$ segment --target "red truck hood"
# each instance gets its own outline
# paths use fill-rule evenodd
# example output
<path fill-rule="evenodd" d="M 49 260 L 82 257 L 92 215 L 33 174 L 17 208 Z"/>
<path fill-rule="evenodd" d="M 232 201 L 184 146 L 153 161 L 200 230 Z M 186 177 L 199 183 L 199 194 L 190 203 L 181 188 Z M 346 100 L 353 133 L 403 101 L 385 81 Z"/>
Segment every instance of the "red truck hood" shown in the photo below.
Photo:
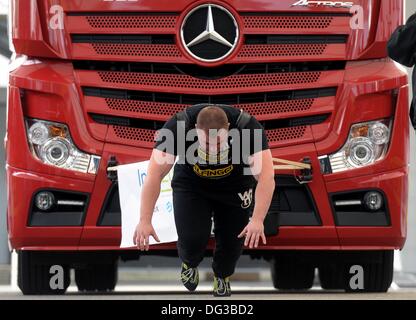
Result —
<path fill-rule="evenodd" d="M 345 51 L 345 59 L 350 60 L 386 57 L 386 42 L 396 26 L 403 22 L 403 0 L 357 0 L 348 2 L 330 1 L 282 0 L 252 0 L 204 1 L 182 0 L 173 1 L 169 0 L 135 0 L 116 1 L 90 0 L 86 1 L 68 0 L 41 0 L 19 1 L 12 1 L 13 23 L 13 40 L 16 52 L 31 55 L 69 59 L 74 58 L 74 54 L 71 50 L 71 40 L 68 33 L 72 31 L 88 33 L 95 32 L 91 29 L 82 30 L 82 20 L 76 20 L 78 27 L 71 25 L 67 15 L 85 15 L 89 13 L 93 15 L 104 15 L 115 12 L 150 13 L 176 13 L 180 15 L 200 3 L 211 3 L 222 4 L 231 8 L 238 14 L 239 21 L 249 14 L 267 15 L 284 14 L 291 18 L 304 14 L 326 14 L 330 17 L 337 17 L 328 28 L 288 28 L 289 18 L 282 22 L 287 25 L 278 25 L 281 32 L 288 33 L 296 32 L 331 35 L 338 34 L 348 34 L 349 38 Z M 63 28 L 51 28 L 52 24 L 56 22 L 56 15 L 64 13 Z M 345 21 L 339 18 L 347 14 L 357 14 L 351 20 Z M 252 32 L 265 33 L 264 28 L 258 28 Z M 313 26 L 313 21 L 303 20 Z M 322 21 L 324 25 L 325 20 L 323 15 Z M 130 32 L 126 28 L 124 32 Z"/>
<path fill-rule="evenodd" d="M 393 31 L 402 21 L 403 0 L 360 0 L 348 2 L 282 0 L 243 0 L 216 1 L 167 0 L 109 1 L 43 0 L 17 1 L 13 2 L 13 41 L 17 52 L 31 56 L 68 59 L 65 79 L 75 83 L 80 95 L 85 118 L 94 137 L 98 140 L 119 144 L 152 147 L 154 130 L 174 113 L 194 102 L 219 101 L 245 109 L 262 121 L 270 121 L 273 125 L 267 133 L 273 147 L 319 141 L 328 135 L 336 106 L 337 88 L 341 88 L 344 82 L 345 66 L 348 61 L 386 57 L 386 42 Z M 225 64 L 236 66 L 261 65 L 259 69 L 206 79 L 195 74 L 211 75 L 205 66 L 191 58 L 181 47 L 179 35 L 184 17 L 191 9 L 205 2 L 225 6 L 237 19 L 242 36 L 240 45 L 229 59 L 210 66 L 220 68 Z M 297 125 L 279 129 L 274 119 L 286 120 L 295 118 Z M 149 36 L 148 43 L 137 43 L 137 35 Z M 271 72 L 263 66 L 279 63 L 278 68 Z M 261 38 L 259 43 L 247 43 L 248 37 Z M 275 38 L 271 43 L 263 42 L 265 36 Z M 179 66 L 180 71 L 171 69 L 172 65 Z M 159 43 L 160 39 L 172 42 Z M 160 38 L 152 40 L 154 34 Z M 61 62 L 56 68 L 62 69 Z"/>

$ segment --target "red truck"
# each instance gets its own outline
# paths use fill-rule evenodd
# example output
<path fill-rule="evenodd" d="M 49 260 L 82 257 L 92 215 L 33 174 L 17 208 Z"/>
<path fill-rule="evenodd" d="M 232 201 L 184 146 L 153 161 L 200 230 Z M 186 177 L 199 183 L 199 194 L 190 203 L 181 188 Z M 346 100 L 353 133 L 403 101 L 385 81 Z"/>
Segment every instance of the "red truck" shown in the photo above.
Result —
<path fill-rule="evenodd" d="M 270 261 L 273 284 L 276 289 L 310 289 L 317 269 L 322 288 L 352 291 L 386 292 L 392 283 L 394 250 L 403 248 L 406 237 L 408 190 L 409 134 L 407 73 L 387 57 L 386 43 L 395 28 L 403 22 L 403 0 L 356 0 L 352 2 L 289 0 L 231 0 L 225 1 L 111 0 L 11 0 L 12 40 L 15 52 L 8 91 L 7 135 L 4 142 L 7 152 L 8 226 L 10 245 L 18 253 L 18 284 L 24 294 L 64 293 L 70 283 L 69 270 L 75 268 L 75 280 L 79 290 L 112 291 L 116 285 L 118 261 L 136 259 L 142 254 L 135 250 L 120 250 L 121 218 L 117 181 L 106 170 L 111 166 L 147 160 L 152 150 L 154 135 L 173 114 L 197 103 L 228 104 L 247 111 L 256 117 L 266 130 L 273 156 L 294 161 L 310 161 L 312 170 L 276 170 L 276 191 L 265 224 L 267 231 L 279 231 L 278 235 L 269 236 L 267 245 L 243 253 L 254 258 Z M 51 267 L 59 264 L 64 270 L 64 286 L 54 290 L 49 287 Z M 176 243 L 155 245 L 147 254 L 176 255 Z M 364 286 L 350 286 L 357 269 L 363 272 Z M 213 248 L 212 239 L 207 250 L 208 256 Z"/>

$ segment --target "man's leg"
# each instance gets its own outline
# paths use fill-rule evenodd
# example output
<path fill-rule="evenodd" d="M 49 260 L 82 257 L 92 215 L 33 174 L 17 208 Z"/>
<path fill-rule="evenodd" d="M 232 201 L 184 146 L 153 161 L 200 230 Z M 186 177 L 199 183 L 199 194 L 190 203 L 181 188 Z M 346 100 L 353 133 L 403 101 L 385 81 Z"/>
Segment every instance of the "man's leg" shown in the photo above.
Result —
<path fill-rule="evenodd" d="M 210 204 L 207 199 L 198 193 L 192 190 L 177 187 L 173 189 L 173 201 L 175 222 L 178 235 L 178 240 L 177 245 L 179 258 L 189 267 L 196 268 L 203 259 L 207 245 L 211 233 L 212 219 L 212 209 Z"/>
<path fill-rule="evenodd" d="M 221 278 L 226 278 L 230 276 L 234 273 L 236 264 L 242 252 L 244 243 L 244 238 L 238 238 L 238 236 L 248 223 L 249 222 L 250 210 L 248 209 L 244 209 L 240 206 L 234 206 L 218 204 L 214 210 L 214 229 L 216 244 L 212 266 L 215 276 Z"/>

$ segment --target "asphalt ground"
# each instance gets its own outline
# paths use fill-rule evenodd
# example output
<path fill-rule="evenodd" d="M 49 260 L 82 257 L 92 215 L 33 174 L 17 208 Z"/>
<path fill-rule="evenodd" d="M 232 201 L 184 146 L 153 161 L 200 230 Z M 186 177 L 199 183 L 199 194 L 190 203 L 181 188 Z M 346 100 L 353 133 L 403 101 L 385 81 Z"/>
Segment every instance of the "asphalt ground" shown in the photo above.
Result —
<path fill-rule="evenodd" d="M 0 300 L 219 300 L 212 296 L 212 283 L 207 281 L 202 282 L 194 293 L 188 292 L 179 282 L 168 281 L 164 283 L 152 281 L 148 281 L 141 284 L 127 285 L 118 285 L 115 291 L 107 293 L 78 293 L 76 286 L 71 286 L 65 295 L 61 296 L 25 296 L 16 288 L 9 286 L 0 286 Z M 314 287 L 310 290 L 302 292 L 289 292 L 275 290 L 269 282 L 249 282 L 240 281 L 232 283 L 232 289 L 233 295 L 229 298 L 220 298 L 223 300 L 293 300 L 416 300 L 416 288 L 399 288 L 395 283 L 387 293 L 366 294 L 368 293 L 351 293 L 347 294 L 341 291 L 324 291 L 319 286 Z"/>

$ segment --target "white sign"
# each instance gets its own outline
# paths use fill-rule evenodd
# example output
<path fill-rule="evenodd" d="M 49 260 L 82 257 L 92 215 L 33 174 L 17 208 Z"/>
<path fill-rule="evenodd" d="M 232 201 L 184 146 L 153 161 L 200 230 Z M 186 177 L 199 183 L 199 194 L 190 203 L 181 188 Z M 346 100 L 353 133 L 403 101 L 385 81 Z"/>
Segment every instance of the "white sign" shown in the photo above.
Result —
<path fill-rule="evenodd" d="M 7 15 L 9 12 L 9 1 L 7 0 L 0 0 L 0 14 L 3 15 Z"/>
<path fill-rule="evenodd" d="M 135 230 L 140 218 L 140 213 L 141 191 L 147 174 L 147 170 L 149 161 L 145 161 L 136 163 L 118 166 L 118 178 L 120 202 L 122 217 L 122 239 L 120 247 L 125 248 L 135 247 L 133 240 Z M 173 168 L 162 182 L 161 187 L 160 195 L 156 203 L 152 220 L 152 224 L 160 240 L 160 243 L 177 242 L 177 234 L 174 220 L 171 181 L 173 174 Z M 150 245 L 158 243 L 150 236 L 149 243 Z"/>

